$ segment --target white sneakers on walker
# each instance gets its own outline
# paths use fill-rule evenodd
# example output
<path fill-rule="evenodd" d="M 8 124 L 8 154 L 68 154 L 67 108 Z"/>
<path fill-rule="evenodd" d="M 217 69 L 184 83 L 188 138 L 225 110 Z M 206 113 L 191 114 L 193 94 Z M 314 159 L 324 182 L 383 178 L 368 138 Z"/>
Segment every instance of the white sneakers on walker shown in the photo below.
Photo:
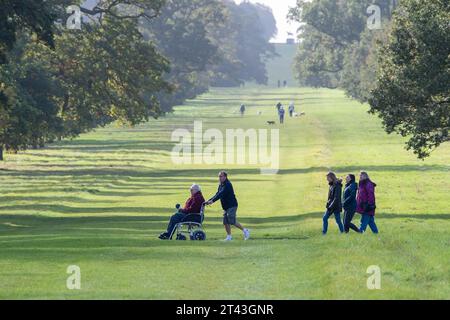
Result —
<path fill-rule="evenodd" d="M 250 230 L 248 229 L 244 229 L 243 232 L 244 236 L 244 240 L 248 240 L 250 237 Z M 232 241 L 233 239 L 231 235 L 229 235 L 222 241 L 229 242 L 227 241 Z"/>
<path fill-rule="evenodd" d="M 248 240 L 250 237 L 250 231 L 249 229 L 245 229 L 243 230 L 244 236 L 244 240 Z"/>

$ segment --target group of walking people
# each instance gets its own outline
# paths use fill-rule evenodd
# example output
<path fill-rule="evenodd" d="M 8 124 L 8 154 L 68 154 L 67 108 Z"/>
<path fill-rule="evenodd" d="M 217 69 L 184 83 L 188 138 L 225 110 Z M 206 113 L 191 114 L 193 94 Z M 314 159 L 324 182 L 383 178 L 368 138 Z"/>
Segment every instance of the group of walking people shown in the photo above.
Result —
<path fill-rule="evenodd" d="M 360 177 L 359 184 L 357 184 L 355 175 L 351 174 L 347 175 L 345 182 L 345 186 L 343 188 L 342 180 L 337 178 L 336 173 L 330 172 L 326 175 L 329 186 L 328 199 L 326 205 L 326 211 L 323 217 L 323 235 L 327 234 L 328 230 L 328 220 L 333 215 L 341 233 L 348 233 L 351 229 L 359 233 L 364 233 L 369 225 L 373 233 L 378 234 L 379 231 L 375 222 L 375 215 L 376 205 L 375 192 L 376 184 L 371 181 L 367 172 L 361 172 Z M 361 214 L 361 221 L 359 229 L 352 221 L 356 213 Z M 345 215 L 341 221 L 341 214 L 343 210 Z M 341 193 L 344 188 L 343 194 Z"/>
<path fill-rule="evenodd" d="M 359 184 L 357 184 L 355 175 L 350 174 L 345 178 L 345 188 L 341 179 L 337 178 L 336 173 L 330 172 L 326 175 L 329 186 L 328 197 L 326 205 L 326 211 L 323 217 L 323 235 L 327 234 L 328 230 L 328 220 L 333 214 L 341 233 L 347 233 L 351 230 L 360 233 L 364 233 L 369 225 L 373 233 L 378 234 L 378 230 L 375 220 L 376 201 L 375 196 L 375 190 L 376 184 L 371 181 L 367 172 L 360 172 Z M 202 194 L 200 186 L 196 184 L 192 185 L 190 189 L 191 196 L 186 202 L 183 208 L 177 205 L 178 211 L 171 217 L 166 231 L 158 237 L 164 241 L 170 239 L 176 225 L 182 221 L 186 215 L 199 213 L 203 205 L 210 205 L 220 200 L 223 211 L 223 223 L 227 236 L 225 241 L 229 241 L 233 240 L 231 227 L 234 226 L 242 231 L 244 240 L 250 239 L 250 230 L 242 226 L 237 220 L 237 214 L 238 204 L 233 187 L 228 177 L 227 172 L 221 171 L 218 176 L 219 180 L 219 186 L 216 194 L 206 201 Z M 359 229 L 352 221 L 356 213 L 361 214 L 361 221 Z M 342 211 L 344 211 L 343 221 L 341 218 Z"/>
<path fill-rule="evenodd" d="M 278 102 L 276 106 L 279 118 L 280 124 L 284 124 L 284 121 L 286 112 L 281 102 Z M 293 100 L 289 105 L 288 110 L 290 118 L 291 117 L 293 117 L 295 112 L 295 106 Z"/>
<path fill-rule="evenodd" d="M 277 112 L 279 118 L 280 124 L 284 124 L 285 116 L 286 115 L 286 111 L 282 103 L 278 102 L 276 106 Z M 289 103 L 288 111 L 289 115 L 291 118 L 295 115 L 296 115 L 294 102 L 293 101 Z M 247 110 L 247 108 L 245 104 L 241 104 L 240 109 L 239 107 L 239 112 L 242 118 L 244 116 Z"/>

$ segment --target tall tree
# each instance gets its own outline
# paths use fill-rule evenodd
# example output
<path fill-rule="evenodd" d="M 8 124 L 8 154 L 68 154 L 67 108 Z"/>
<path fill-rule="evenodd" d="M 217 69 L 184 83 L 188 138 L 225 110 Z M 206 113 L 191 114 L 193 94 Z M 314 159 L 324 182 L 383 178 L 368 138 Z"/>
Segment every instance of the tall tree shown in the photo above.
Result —
<path fill-rule="evenodd" d="M 344 1 L 326 0 L 297 0 L 297 6 L 290 11 L 290 18 L 302 23 L 298 52 L 295 65 L 296 75 L 302 85 L 307 85 L 334 88 L 340 87 L 345 89 L 348 95 L 363 101 L 367 98 L 360 94 L 359 85 L 368 86 L 373 79 L 366 78 L 371 75 L 364 73 L 365 61 L 372 53 L 374 39 L 379 37 L 384 31 L 367 30 L 367 10 L 370 5 L 375 4 L 381 9 L 381 17 L 384 22 L 390 19 L 393 9 L 396 5 L 397 0 L 348 0 Z"/>
<path fill-rule="evenodd" d="M 152 1 L 107 0 L 98 2 L 90 9 L 82 10 L 94 14 L 90 23 L 84 25 L 82 30 L 67 30 L 63 24 L 53 26 L 51 41 L 46 41 L 52 46 L 45 46 L 44 42 L 35 40 L 34 35 L 39 33 L 35 30 L 32 36 L 28 36 L 30 28 L 19 19 L 9 19 L 15 23 L 16 37 L 21 40 L 4 47 L 9 49 L 3 53 L 8 63 L 0 64 L 0 158 L 4 147 L 13 151 L 42 145 L 57 138 L 76 135 L 116 120 L 134 125 L 153 117 L 158 117 L 161 112 L 156 94 L 162 91 L 170 90 L 170 86 L 163 78 L 163 73 L 170 71 L 168 61 L 156 51 L 153 45 L 144 40 L 138 29 L 138 20 L 142 18 L 151 18 L 159 12 L 163 1 Z M 65 6 L 68 0 L 49 0 L 42 3 L 50 5 L 63 21 L 65 17 Z M 28 9 L 20 8 L 25 12 L 35 10 L 30 0 Z"/>
<path fill-rule="evenodd" d="M 56 45 L 57 64 L 59 68 L 58 78 L 62 81 L 65 92 L 64 100 L 60 102 L 62 116 L 65 120 L 69 132 L 75 135 L 100 125 L 104 125 L 114 120 L 119 120 L 133 125 L 146 120 L 150 117 L 157 117 L 162 113 L 155 95 L 161 91 L 170 89 L 168 83 L 163 80 L 162 75 L 169 70 L 168 61 L 155 50 L 154 46 L 144 40 L 137 28 L 137 22 L 127 19 L 119 19 L 106 15 L 99 24 L 86 25 L 84 32 L 65 32 L 57 38 Z"/>
<path fill-rule="evenodd" d="M 44 0 L 37 0 L 33 1 L 25 0 L 0 0 L 0 64 L 6 62 L 6 53 L 13 48 L 18 32 L 26 30 L 35 34 L 41 40 L 52 46 L 53 44 L 53 27 L 56 16 L 54 9 L 48 1 Z"/>
<path fill-rule="evenodd" d="M 160 93 L 158 97 L 164 111 L 171 111 L 173 106 L 183 103 L 186 99 L 190 99 L 208 90 L 209 84 L 207 74 L 208 66 L 216 64 L 218 48 L 211 36 L 211 30 L 217 22 L 223 21 L 222 6 L 217 0 L 168 0 L 157 18 L 150 21 L 141 21 L 141 30 L 146 38 L 154 43 L 162 54 L 170 60 L 171 70 L 164 78 L 173 85 L 174 91 L 169 94 Z"/>
<path fill-rule="evenodd" d="M 430 152 L 444 142 L 449 140 L 450 114 L 450 36 L 449 28 L 450 14 L 450 1 L 446 0 L 423 1 L 417 0 L 402 0 L 392 23 L 392 29 L 387 42 L 382 48 L 379 57 L 379 69 L 376 85 L 369 100 L 371 107 L 371 112 L 379 115 L 388 133 L 396 132 L 408 138 L 407 148 L 413 150 L 421 159 L 429 156 Z"/>
<path fill-rule="evenodd" d="M 232 0 L 223 1 L 228 9 L 228 20 L 225 27 L 217 29 L 217 38 L 227 50 L 223 55 L 223 59 L 214 69 L 214 75 L 212 79 L 213 86 L 235 86 L 246 82 L 253 81 L 259 84 L 267 84 L 268 78 L 267 79 L 266 61 L 276 55 L 274 47 L 269 41 L 276 33 L 277 29 L 275 20 L 271 9 L 260 4 L 254 4 L 247 2 L 243 2 L 238 5 Z"/>

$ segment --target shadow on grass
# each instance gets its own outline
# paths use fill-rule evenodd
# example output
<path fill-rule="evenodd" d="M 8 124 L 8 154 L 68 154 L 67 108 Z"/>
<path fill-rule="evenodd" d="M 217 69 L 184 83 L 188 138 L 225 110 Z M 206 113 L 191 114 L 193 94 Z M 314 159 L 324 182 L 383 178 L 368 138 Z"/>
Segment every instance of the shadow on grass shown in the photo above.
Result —
<path fill-rule="evenodd" d="M 38 212 L 50 212 L 62 214 L 87 214 L 91 213 L 104 214 L 108 214 L 114 213 L 118 214 L 131 213 L 140 213 L 145 214 L 160 213 L 168 210 L 167 208 L 147 207 L 122 207 L 118 206 L 110 207 L 74 207 L 65 205 L 39 204 L 27 204 L 23 205 L 1 206 L 0 208 L 0 212 L 7 212 L 21 210 L 25 211 Z M 91 202 L 89 199 L 85 202 Z"/>
<path fill-rule="evenodd" d="M 17 201 L 30 202 L 51 202 L 55 201 L 55 196 L 43 197 L 45 196 L 31 196 L 24 194 L 20 196 L 2 196 L 2 203 L 8 203 Z M 58 196 L 57 198 L 59 202 L 85 203 L 89 202 L 90 203 L 104 203 L 106 201 L 89 199 L 89 200 L 80 197 L 68 196 Z M 4 209 L 1 208 L 7 208 L 8 206 L 0 206 L 0 211 Z M 22 191 L 25 192 L 30 192 L 30 188 Z M 108 202 L 120 202 L 118 201 L 114 201 L 108 200 Z M 9 206 L 9 208 L 13 207 L 13 211 L 15 206 Z M 21 191 L 14 190 L 14 192 L 19 192 Z M 42 192 L 48 192 L 48 188 L 47 190 Z"/>
<path fill-rule="evenodd" d="M 397 172 L 410 172 L 414 171 L 421 172 L 425 171 L 450 172 L 450 166 L 442 165 L 376 165 L 378 166 L 371 165 L 367 166 L 361 165 L 359 166 L 354 166 L 318 167 L 286 169 L 281 169 L 278 173 L 283 175 L 296 174 L 301 174 L 314 173 L 327 172 L 331 170 L 341 173 L 343 172 L 345 173 L 358 172 L 364 170 L 370 172 L 390 171 Z"/>
<path fill-rule="evenodd" d="M 315 213 L 310 213 L 291 216 L 268 217 L 266 218 L 255 218 L 251 217 L 243 218 L 239 218 L 240 221 L 251 224 L 255 224 L 282 223 L 293 223 L 298 222 L 305 219 L 309 219 L 313 218 L 322 219 L 324 212 L 313 212 Z M 418 219 L 425 220 L 429 219 L 450 220 L 450 213 L 446 214 L 415 214 L 389 213 L 382 213 L 377 213 L 377 219 L 402 219 L 406 218 L 411 219 Z M 355 220 L 359 219 L 360 215 L 355 215 Z"/>
<path fill-rule="evenodd" d="M 190 257 L 204 257 L 207 253 L 200 250 L 193 250 L 189 248 L 203 247 L 215 248 L 223 245 L 219 241 L 223 232 L 220 217 L 206 218 L 205 228 L 209 237 L 213 241 L 199 242 L 159 241 L 156 236 L 166 228 L 170 213 L 165 216 L 143 216 L 69 217 L 57 218 L 38 216 L 8 215 L 0 215 L 0 261 L 5 259 L 27 262 L 35 261 L 70 260 L 85 260 L 94 259 L 99 260 L 114 261 L 142 259 L 150 260 L 164 258 L 176 258 L 180 256 L 180 251 L 165 248 L 187 247 Z M 266 241 L 306 241 L 312 237 L 307 233 L 294 233 L 285 229 L 308 219 L 321 219 L 322 213 L 317 212 L 290 216 L 285 216 L 261 218 L 257 217 L 244 217 L 239 220 L 255 230 L 259 230 L 262 235 L 256 236 L 246 246 L 259 246 L 259 240 Z M 389 214 L 379 213 L 378 219 L 437 219 L 450 220 L 450 214 Z M 283 234 L 275 231 L 279 228 L 283 228 Z"/>
<path fill-rule="evenodd" d="M 138 213 L 167 212 L 167 215 L 160 215 L 124 216 L 120 215 L 116 216 L 99 216 L 77 217 L 70 216 L 64 217 L 49 217 L 32 215 L 4 214 L 0 215 L 0 224 L 5 221 L 28 225 L 45 226 L 58 225 L 60 226 L 65 224 L 69 227 L 80 225 L 86 226 L 91 224 L 100 225 L 104 224 L 105 227 L 109 228 L 113 225 L 117 225 L 118 229 L 135 224 L 132 228 L 146 230 L 146 224 L 161 223 L 165 226 L 172 213 L 171 208 L 146 208 L 142 207 L 134 208 L 132 207 L 128 208 L 114 207 L 106 209 L 105 213 L 120 213 L 125 211 L 134 213 Z M 312 212 L 310 213 L 287 216 L 259 217 L 239 217 L 239 221 L 257 227 L 267 224 L 274 227 L 278 225 L 288 225 L 308 219 L 322 219 L 323 212 Z M 450 220 L 450 213 L 438 214 L 419 214 L 385 213 L 381 212 L 377 214 L 377 219 L 413 219 L 426 220 L 430 219 L 439 220 Z M 209 217 L 206 213 L 205 225 L 214 223 L 216 226 L 221 224 L 221 217 Z M 79 210 L 90 210 L 98 208 L 76 208 L 74 213 Z M 355 220 L 359 219 L 359 215 L 355 215 Z"/>
<path fill-rule="evenodd" d="M 42 150 L 48 150 L 57 151 L 61 150 L 84 151 L 121 150 L 128 150 L 148 148 L 150 150 L 154 150 L 171 151 L 173 147 L 173 142 L 169 141 L 154 141 L 150 137 L 148 141 L 137 140 L 109 140 L 111 141 L 103 140 L 85 140 L 77 139 L 70 141 L 70 140 L 55 144 L 53 144 Z"/>
<path fill-rule="evenodd" d="M 55 170 L 20 170 L 0 169 L 0 175 L 11 176 L 39 177 L 46 176 L 83 176 L 102 177 L 107 176 L 114 177 L 147 178 L 161 178 L 173 180 L 179 177 L 194 178 L 216 178 L 219 169 L 201 169 L 201 168 L 161 170 L 155 170 L 142 168 L 142 170 L 128 170 L 120 168 L 116 169 L 112 168 L 93 168 L 91 169 Z M 279 175 L 301 174 L 327 172 L 331 169 L 337 172 L 356 172 L 362 169 L 372 172 L 381 171 L 408 172 L 414 171 L 421 172 L 426 171 L 449 172 L 449 166 L 443 165 L 390 165 L 366 166 L 362 166 L 324 167 L 295 168 L 293 169 L 280 169 Z M 251 175 L 260 176 L 260 170 L 257 168 L 241 168 L 239 169 L 229 169 L 229 173 L 235 176 L 240 175 Z M 239 181 L 240 178 L 235 178 L 234 181 Z M 253 179 L 256 181 L 261 181 L 261 179 Z"/>

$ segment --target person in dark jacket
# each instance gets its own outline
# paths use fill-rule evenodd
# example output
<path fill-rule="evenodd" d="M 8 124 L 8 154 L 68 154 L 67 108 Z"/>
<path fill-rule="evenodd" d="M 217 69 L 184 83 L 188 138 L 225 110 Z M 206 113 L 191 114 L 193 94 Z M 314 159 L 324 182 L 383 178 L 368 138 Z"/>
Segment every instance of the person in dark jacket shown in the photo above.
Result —
<path fill-rule="evenodd" d="M 357 205 L 356 198 L 358 186 L 356 182 L 355 175 L 349 174 L 346 178 L 346 183 L 343 195 L 344 222 L 344 229 L 346 233 L 349 233 L 350 228 L 351 229 L 359 233 L 361 231 L 351 222 L 355 214 Z"/>
<path fill-rule="evenodd" d="M 190 187 L 191 196 L 186 202 L 184 207 L 179 209 L 171 218 L 166 232 L 163 233 L 158 237 L 162 240 L 168 240 L 172 234 L 173 230 L 178 223 L 182 222 L 185 217 L 190 214 L 197 214 L 201 212 L 202 205 L 206 202 L 201 192 L 200 185 L 195 184 Z"/>
<path fill-rule="evenodd" d="M 329 184 L 329 189 L 328 198 L 326 206 L 326 212 L 323 218 L 323 235 L 327 234 L 328 228 L 328 220 L 332 214 L 334 216 L 337 224 L 341 233 L 345 231 L 341 220 L 342 202 L 342 181 L 337 178 L 334 172 L 329 172 L 326 177 Z"/>
<path fill-rule="evenodd" d="M 375 222 L 375 215 L 376 205 L 375 192 L 376 184 L 370 180 L 369 175 L 365 172 L 361 172 L 358 192 L 357 199 L 357 205 L 356 212 L 362 215 L 361 220 L 360 232 L 364 233 L 369 225 L 373 233 L 377 234 L 379 233 L 378 228 Z"/>
<path fill-rule="evenodd" d="M 245 116 L 244 115 L 246 111 L 246 107 L 243 103 L 240 108 L 240 112 L 241 116 Z"/>
<path fill-rule="evenodd" d="M 284 124 L 285 112 L 285 110 L 283 106 L 282 105 L 278 112 L 279 114 L 279 116 L 280 124 Z"/>
<path fill-rule="evenodd" d="M 250 236 L 250 231 L 237 222 L 236 216 L 238 204 L 234 191 L 233 187 L 231 183 L 228 179 L 228 175 L 225 171 L 219 172 L 219 182 L 220 182 L 217 193 L 209 200 L 205 204 L 210 205 L 219 200 L 221 201 L 222 208 L 224 211 L 223 222 L 227 235 L 225 241 L 232 241 L 231 227 L 232 225 L 243 231 L 245 240 L 248 240 Z"/>

